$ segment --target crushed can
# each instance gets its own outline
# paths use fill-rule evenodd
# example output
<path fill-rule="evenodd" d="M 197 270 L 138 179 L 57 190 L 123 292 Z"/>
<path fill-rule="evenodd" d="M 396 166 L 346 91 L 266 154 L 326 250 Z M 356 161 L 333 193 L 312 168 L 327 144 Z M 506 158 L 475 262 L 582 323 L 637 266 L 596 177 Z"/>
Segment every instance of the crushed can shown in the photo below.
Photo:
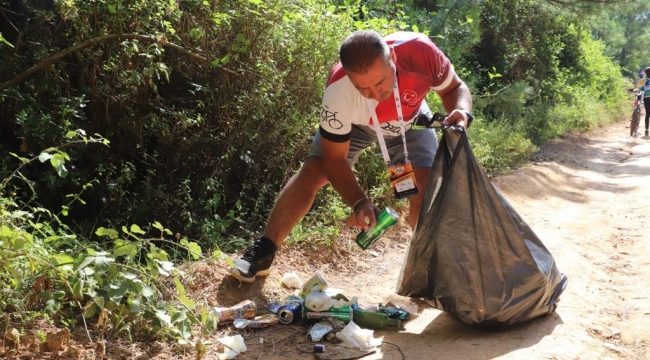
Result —
<path fill-rule="evenodd" d="M 210 313 L 214 316 L 217 325 L 232 322 L 236 319 L 252 319 L 256 316 L 257 308 L 255 302 L 249 300 L 245 300 L 231 307 L 225 308 L 219 308 L 215 307 L 211 308 Z"/>

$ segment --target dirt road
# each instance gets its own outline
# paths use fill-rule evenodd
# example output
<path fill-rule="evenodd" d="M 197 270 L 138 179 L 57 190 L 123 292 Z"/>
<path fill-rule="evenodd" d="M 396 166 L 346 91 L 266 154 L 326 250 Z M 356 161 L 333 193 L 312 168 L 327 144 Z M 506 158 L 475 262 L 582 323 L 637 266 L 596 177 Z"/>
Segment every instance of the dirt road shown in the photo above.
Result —
<path fill-rule="evenodd" d="M 493 182 L 554 256 L 559 270 L 568 276 L 569 282 L 554 314 L 500 331 L 488 331 L 467 326 L 446 313 L 422 305 L 420 315 L 405 323 L 405 330 L 398 332 L 374 332 L 376 337 L 382 336 L 385 342 L 380 351 L 362 359 L 433 359 L 437 360 L 538 359 L 650 359 L 650 237 L 646 231 L 650 226 L 650 137 L 628 137 L 624 122 L 586 135 L 571 135 L 551 144 L 538 154 L 534 162 L 507 175 L 494 178 Z M 282 249 L 268 278 L 253 284 L 236 284 L 226 278 L 204 289 L 217 304 L 231 304 L 246 298 L 262 302 L 285 297 L 288 292 L 279 286 L 282 274 L 288 271 L 296 272 L 305 280 L 316 274 L 322 275 L 332 287 L 341 288 L 347 296 L 359 296 L 359 304 L 378 304 L 395 291 L 410 234 L 408 227 L 401 224 L 377 242 L 371 251 L 361 251 L 351 242 L 337 253 L 321 252 L 307 255 L 288 248 Z M 312 345 L 302 334 L 302 325 L 280 326 L 244 333 L 249 351 L 239 356 L 243 359 L 314 359 L 309 350 Z M 214 356 L 217 349 L 212 347 L 207 357 Z M 334 344 L 326 343 L 326 349 L 333 349 Z M 205 274 L 213 279 L 219 275 Z"/>

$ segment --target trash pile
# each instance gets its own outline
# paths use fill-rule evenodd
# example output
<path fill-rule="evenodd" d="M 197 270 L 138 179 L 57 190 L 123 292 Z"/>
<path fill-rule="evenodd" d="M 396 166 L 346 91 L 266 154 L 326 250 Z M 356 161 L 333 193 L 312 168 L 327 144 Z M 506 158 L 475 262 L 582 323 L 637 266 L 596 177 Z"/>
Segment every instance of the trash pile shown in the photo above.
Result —
<path fill-rule="evenodd" d="M 295 294 L 282 301 L 271 302 L 267 304 L 268 314 L 257 315 L 257 305 L 252 301 L 246 300 L 228 308 L 210 308 L 210 315 L 214 327 L 231 322 L 236 329 L 255 329 L 278 325 L 301 324 L 306 327 L 308 338 L 314 343 L 313 352 L 318 359 L 336 359 L 358 358 L 375 352 L 383 342 L 383 338 L 374 338 L 374 330 L 390 330 L 397 331 L 403 328 L 403 322 L 418 314 L 418 306 L 408 298 L 395 295 L 389 296 L 384 304 L 361 307 L 356 297 L 347 298 L 340 289 L 331 288 L 320 275 L 316 275 L 304 284 L 295 273 L 287 273 L 283 278 L 283 284 L 288 287 L 297 289 Z M 239 334 L 218 339 L 224 346 L 226 350 L 218 359 L 230 359 L 247 350 L 243 337 Z"/>

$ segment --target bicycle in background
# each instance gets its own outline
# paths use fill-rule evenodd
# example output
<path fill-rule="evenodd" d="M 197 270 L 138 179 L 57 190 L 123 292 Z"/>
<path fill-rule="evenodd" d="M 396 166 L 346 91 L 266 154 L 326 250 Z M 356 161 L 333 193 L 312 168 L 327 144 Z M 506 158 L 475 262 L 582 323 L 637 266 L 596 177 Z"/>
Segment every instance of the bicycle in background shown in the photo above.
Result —
<path fill-rule="evenodd" d="M 637 134 L 641 116 L 644 92 L 639 91 L 635 93 L 634 107 L 630 123 L 630 136 L 634 137 Z M 627 91 L 634 92 L 632 88 Z"/>

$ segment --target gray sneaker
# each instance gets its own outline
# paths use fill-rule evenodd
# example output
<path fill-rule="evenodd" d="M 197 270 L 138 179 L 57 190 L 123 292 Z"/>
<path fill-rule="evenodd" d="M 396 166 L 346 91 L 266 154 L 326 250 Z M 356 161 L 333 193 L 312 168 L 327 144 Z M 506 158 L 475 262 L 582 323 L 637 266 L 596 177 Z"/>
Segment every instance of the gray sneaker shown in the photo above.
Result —
<path fill-rule="evenodd" d="M 234 261 L 234 267 L 230 269 L 230 274 L 234 277 L 243 282 L 251 283 L 255 281 L 255 277 L 259 276 L 260 277 L 268 276 L 270 272 L 270 267 L 273 262 L 278 247 L 273 242 L 266 238 L 262 238 L 256 241 L 247 248 L 242 257 Z"/>

